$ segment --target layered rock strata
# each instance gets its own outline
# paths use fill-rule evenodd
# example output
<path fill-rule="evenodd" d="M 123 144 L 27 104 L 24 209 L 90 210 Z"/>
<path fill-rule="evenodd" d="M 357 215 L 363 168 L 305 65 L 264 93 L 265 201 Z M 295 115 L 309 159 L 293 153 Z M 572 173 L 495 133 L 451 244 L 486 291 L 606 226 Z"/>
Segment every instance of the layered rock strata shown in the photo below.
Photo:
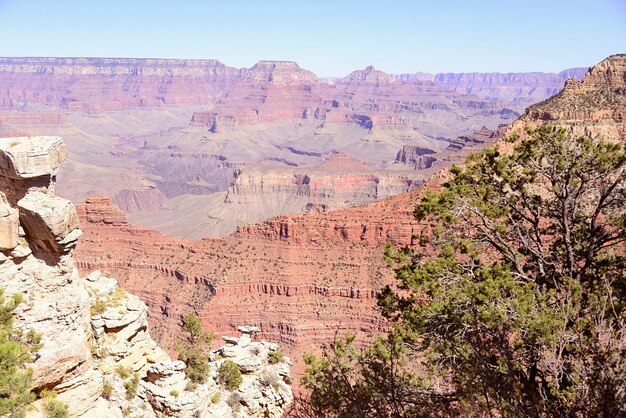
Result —
<path fill-rule="evenodd" d="M 55 134 L 65 137 L 71 156 L 60 177 L 58 195 L 79 202 L 92 195 L 106 195 L 142 225 L 187 238 L 223 236 L 239 225 L 284 213 L 337 209 L 367 202 L 362 197 L 369 194 L 371 200 L 406 191 L 405 187 L 381 184 L 382 193 L 370 186 L 364 191 L 357 180 L 355 190 L 332 194 L 332 183 L 350 183 L 327 175 L 320 190 L 326 197 L 304 203 L 299 195 L 294 200 L 271 187 L 258 188 L 257 202 L 282 202 L 266 212 L 245 206 L 232 207 L 222 194 L 228 193 L 234 171 L 242 168 L 250 173 L 287 168 L 314 168 L 333 152 L 344 152 L 376 169 L 393 168 L 398 175 L 420 182 L 445 160 L 451 138 L 470 134 L 483 125 L 493 130 L 501 123 L 513 121 L 528 104 L 541 100 L 560 89 L 566 77 L 579 71 L 556 74 L 529 73 L 505 74 L 390 75 L 371 66 L 329 83 L 290 61 L 261 61 L 249 68 L 233 68 L 214 60 L 117 59 L 109 58 L 0 58 L 0 136 Z M 403 146 L 433 150 L 409 163 L 394 163 L 394 157 Z M 237 222 L 232 222 L 224 214 L 237 213 Z M 200 225 L 191 231 L 188 224 Z"/>
<path fill-rule="evenodd" d="M 382 284 L 393 280 L 383 258 L 383 247 L 386 242 L 396 246 L 418 246 L 421 233 L 429 234 L 432 226 L 417 224 L 412 215 L 414 203 L 428 190 L 439 187 L 447 173 L 443 171 L 435 175 L 420 189 L 361 207 L 320 214 L 280 216 L 258 224 L 242 226 L 233 235 L 220 239 L 189 241 L 165 237 L 157 232 L 126 224 L 108 225 L 103 222 L 85 223 L 86 236 L 79 249 L 79 267 L 86 270 L 100 268 L 115 273 L 126 286 L 139 294 L 154 310 L 162 313 L 151 318 L 160 341 L 170 345 L 176 318 L 183 312 L 196 308 L 207 325 L 224 333 L 241 322 L 259 326 L 263 337 L 280 342 L 294 358 L 296 372 L 301 371 L 300 354 L 330 340 L 337 334 L 356 329 L 364 339 L 384 329 L 385 323 L 377 313 L 375 297 Z M 492 132 L 488 130 L 450 142 L 449 146 L 481 148 L 509 132 L 523 132 L 524 126 L 544 123 L 546 111 L 558 117 L 551 122 L 585 132 L 584 126 L 595 128 L 585 131 L 590 135 L 604 134 L 623 141 L 624 86 L 614 80 L 624 80 L 623 56 L 615 56 L 592 68 L 580 83 L 569 81 L 562 93 L 551 100 L 533 107 L 513 126 Z M 558 101 L 581 113 L 581 121 L 559 118 Z M 580 100 L 598 95 L 591 107 L 584 108 Z M 91 202 L 80 209 L 81 217 L 95 209 Z M 108 203 L 99 199 L 98 204 L 106 212 L 113 211 Z M 147 276 L 151 282 L 150 289 L 145 286 Z"/>

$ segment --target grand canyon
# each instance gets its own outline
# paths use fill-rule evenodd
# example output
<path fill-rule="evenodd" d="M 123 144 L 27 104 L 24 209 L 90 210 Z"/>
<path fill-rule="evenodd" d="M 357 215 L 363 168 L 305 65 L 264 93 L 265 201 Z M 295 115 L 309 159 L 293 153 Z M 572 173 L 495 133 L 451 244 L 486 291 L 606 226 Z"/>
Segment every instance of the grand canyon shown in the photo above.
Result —
<path fill-rule="evenodd" d="M 586 69 L 568 69 L 558 74 L 536 73 L 387 74 L 370 67 L 334 80 L 321 79 L 292 62 L 261 61 L 249 69 L 236 69 L 214 61 L 103 59 L 3 58 L 0 62 L 0 83 L 6 87 L 2 92 L 1 135 L 61 134 L 68 146 L 68 162 L 58 175 L 57 193 L 76 202 L 84 233 L 76 252 L 77 265 L 85 274 L 98 269 L 110 275 L 148 304 L 153 335 L 167 348 L 172 349 L 180 316 L 189 311 L 197 312 L 210 330 L 222 335 L 245 323 L 260 327 L 263 338 L 281 343 L 294 359 L 296 375 L 302 371 L 301 355 L 342 332 L 358 329 L 365 340 L 386 327 L 375 309 L 375 294 L 392 276 L 383 259 L 383 245 L 412 246 L 423 229 L 412 217 L 412 206 L 425 190 L 438 186 L 442 169 L 491 144 L 512 128 L 505 126 L 522 115 L 525 108 L 558 92 L 568 78 L 581 79 Z M 529 109 L 514 125 L 548 119 L 555 121 L 565 119 L 560 114 L 548 117 L 542 111 L 551 101 Z"/>
<path fill-rule="evenodd" d="M 392 282 L 394 273 L 384 259 L 384 246 L 417 248 L 436 226 L 416 221 L 413 214 L 414 205 L 428 191 L 441 189 L 453 164 L 461 164 L 470 153 L 495 145 L 505 136 L 547 123 L 564 127 L 572 134 L 626 140 L 626 55 L 614 55 L 589 68 L 571 68 L 558 73 L 441 73 L 387 74 L 370 66 L 341 78 L 320 78 L 290 61 L 261 61 L 250 68 L 237 69 L 213 60 L 78 58 L 0 58 L 0 137 L 13 138 L 0 147 L 8 162 L 0 168 L 8 199 L 4 199 L 8 219 L 19 206 L 21 230 L 3 268 L 19 270 L 22 257 L 35 267 L 38 256 L 49 261 L 46 267 L 67 273 L 71 288 L 58 286 L 61 292 L 80 292 L 80 305 L 89 305 L 87 292 L 70 267 L 74 262 L 89 291 L 116 292 L 117 284 L 130 294 L 120 318 L 91 317 L 91 327 L 102 335 L 125 334 L 124 327 L 140 329 L 142 340 L 129 336 L 126 363 L 146 374 L 144 403 L 157 416 L 190 414 L 206 407 L 210 387 L 187 404 L 164 392 L 184 389 L 169 377 L 182 374 L 168 355 L 176 356 L 181 318 L 193 312 L 214 335 L 243 334 L 215 353 L 234 351 L 233 358 L 249 364 L 237 356 L 250 342 L 248 335 L 278 344 L 291 359 L 291 369 L 274 371 L 268 356 L 258 362 L 282 379 L 271 395 L 248 400 L 247 415 L 281 416 L 304 369 L 302 355 L 348 332 L 356 332 L 359 343 L 366 343 L 390 327 L 375 306 L 381 287 Z M 75 337 L 80 349 L 60 367 L 73 377 L 46 381 L 46 369 L 36 369 L 40 387 L 60 387 L 61 399 L 71 401 L 72 393 L 95 373 L 81 334 Z M 27 171 L 7 174 L 16 161 L 40 164 L 35 156 L 50 155 L 50 167 L 44 167 L 45 184 L 32 180 Z M 96 389 L 72 411 L 78 416 L 107 410 L 103 397 L 91 411 L 87 404 L 97 398 Z M 31 138 L 41 147 L 21 160 L 13 147 Z M 64 215 L 48 221 L 44 207 L 63 207 Z M 234 413 L 218 400 L 210 416 Z M 112 362 L 106 356 L 95 362 L 113 375 Z M 255 350 L 265 356 L 278 349 L 265 343 Z M 30 213 L 25 202 L 36 187 L 43 203 L 32 197 Z M 128 319 L 126 310 L 142 312 L 139 318 Z M 48 225 L 53 222 L 63 223 L 64 233 Z M 140 344 L 151 347 L 136 358 Z M 245 381 L 252 387 L 258 369 Z"/>
<path fill-rule="evenodd" d="M 356 206 L 411 191 L 444 166 L 463 159 L 465 146 L 489 141 L 490 132 L 520 116 L 526 107 L 557 93 L 569 77 L 581 78 L 586 68 L 567 69 L 559 73 L 497 73 L 387 74 L 370 66 L 336 79 L 321 79 L 293 62 L 261 61 L 250 68 L 235 69 L 214 60 L 0 58 L 0 135 L 9 136 L 44 134 L 62 136 L 69 147 L 69 160 L 59 173 L 57 193 L 77 203 L 93 195 L 105 195 L 128 214 L 131 223 L 186 239 L 225 236 L 240 226 L 286 213 L 321 213 Z"/>

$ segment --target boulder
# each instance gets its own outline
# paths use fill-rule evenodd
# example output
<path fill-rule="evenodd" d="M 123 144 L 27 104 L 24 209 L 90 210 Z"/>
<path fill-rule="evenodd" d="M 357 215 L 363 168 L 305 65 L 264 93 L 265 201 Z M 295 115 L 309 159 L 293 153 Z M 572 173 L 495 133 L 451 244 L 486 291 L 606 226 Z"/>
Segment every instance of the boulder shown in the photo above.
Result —
<path fill-rule="evenodd" d="M 11 206 L 8 202 L 4 193 L 0 192 L 0 250 L 10 250 L 14 248 L 18 245 L 19 225 L 19 213 L 17 209 L 11 207 Z"/>
<path fill-rule="evenodd" d="M 16 179 L 24 179 L 54 175 L 67 156 L 67 150 L 65 145 L 60 137 L 44 136 L 38 136 L 34 137 L 26 137 L 0 138 L 0 176 Z"/>
<path fill-rule="evenodd" d="M 43 250 L 55 253 L 63 252 L 73 247 L 82 233 L 79 228 L 79 220 L 74 206 L 71 201 L 39 191 L 31 191 L 17 203 L 19 209 L 20 221 L 26 230 L 27 234 L 36 245 Z"/>

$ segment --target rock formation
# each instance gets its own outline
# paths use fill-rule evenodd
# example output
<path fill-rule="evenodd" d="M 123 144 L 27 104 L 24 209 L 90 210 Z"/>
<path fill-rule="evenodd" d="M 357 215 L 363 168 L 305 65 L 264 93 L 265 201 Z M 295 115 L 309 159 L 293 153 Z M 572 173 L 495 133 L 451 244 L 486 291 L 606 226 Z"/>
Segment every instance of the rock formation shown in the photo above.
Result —
<path fill-rule="evenodd" d="M 181 361 L 172 361 L 166 352 L 157 345 L 148 333 L 148 307 L 135 296 L 127 293 L 118 287 L 117 281 L 106 277 L 97 270 L 86 276 L 86 286 L 92 298 L 91 321 L 94 338 L 92 349 L 94 356 L 94 368 L 103 375 L 103 395 L 109 403 L 108 410 L 102 410 L 102 416 L 112 416 L 109 411 L 123 411 L 123 416 L 232 417 L 280 417 L 288 404 L 292 401 L 289 358 L 279 357 L 278 345 L 252 339 L 255 327 L 240 326 L 241 338 L 223 337 L 227 344 L 207 354 L 211 360 L 208 383 L 193 385 L 185 374 L 185 364 Z M 243 375 L 243 382 L 236 390 L 229 390 L 217 383 L 218 370 L 226 358 L 237 364 Z M 94 415 L 101 411 L 92 411 Z"/>
<path fill-rule="evenodd" d="M 626 60 L 626 53 L 609 57 L 591 68 L 581 81 L 574 79 L 569 79 L 560 93 L 545 102 L 529 107 L 521 121 L 527 123 L 548 123 L 565 125 L 575 135 L 586 135 L 592 137 L 600 136 L 611 138 L 623 139 L 626 134 Z"/>
<path fill-rule="evenodd" d="M 193 387 L 188 385 L 184 363 L 170 360 L 169 355 L 152 339 L 148 331 L 148 309 L 144 302 L 118 287 L 117 281 L 94 271 L 83 280 L 74 266 L 72 250 L 81 234 L 77 212 L 71 202 L 54 195 L 56 174 L 66 155 L 65 146 L 59 137 L 18 137 L 0 139 L 0 287 L 8 294 L 21 294 L 23 300 L 15 311 L 17 327 L 31 329 L 41 335 L 42 346 L 29 366 L 33 369 L 33 389 L 37 394 L 44 390 L 57 392 L 59 401 L 67 403 L 71 417 L 123 417 L 200 416 L 279 417 L 292 399 L 289 359 L 281 357 L 276 344 L 253 340 L 250 334 L 256 329 L 243 326 L 240 338 L 228 338 L 226 345 L 210 353 L 210 372 L 207 383 Z M 223 358 L 230 358 L 243 373 L 243 383 L 236 389 L 229 391 L 215 381 Z M 85 212 L 86 221 L 112 226 L 125 224 L 125 215 L 118 209 Z M 41 417 L 44 400 L 38 400 L 29 414 L 34 417 Z M 102 199 L 94 198 L 89 201 L 103 208 Z"/>

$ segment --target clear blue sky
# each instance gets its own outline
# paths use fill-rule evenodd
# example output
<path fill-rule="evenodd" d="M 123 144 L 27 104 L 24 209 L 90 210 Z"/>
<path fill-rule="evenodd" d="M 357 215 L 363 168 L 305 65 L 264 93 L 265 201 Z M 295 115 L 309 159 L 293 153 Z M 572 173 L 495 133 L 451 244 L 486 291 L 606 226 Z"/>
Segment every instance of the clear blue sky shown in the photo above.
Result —
<path fill-rule="evenodd" d="M 292 60 L 322 76 L 341 76 L 370 64 L 390 73 L 484 71 L 559 71 L 567 67 L 589 66 L 614 53 L 626 53 L 626 0 L 457 0 L 382 0 L 378 1 L 320 0 L 249 1 L 245 0 L 164 1 L 156 0 L 0 0 L 0 56 L 78 56 L 196 58 L 214 58 L 234 67 L 249 67 L 261 59 Z"/>

